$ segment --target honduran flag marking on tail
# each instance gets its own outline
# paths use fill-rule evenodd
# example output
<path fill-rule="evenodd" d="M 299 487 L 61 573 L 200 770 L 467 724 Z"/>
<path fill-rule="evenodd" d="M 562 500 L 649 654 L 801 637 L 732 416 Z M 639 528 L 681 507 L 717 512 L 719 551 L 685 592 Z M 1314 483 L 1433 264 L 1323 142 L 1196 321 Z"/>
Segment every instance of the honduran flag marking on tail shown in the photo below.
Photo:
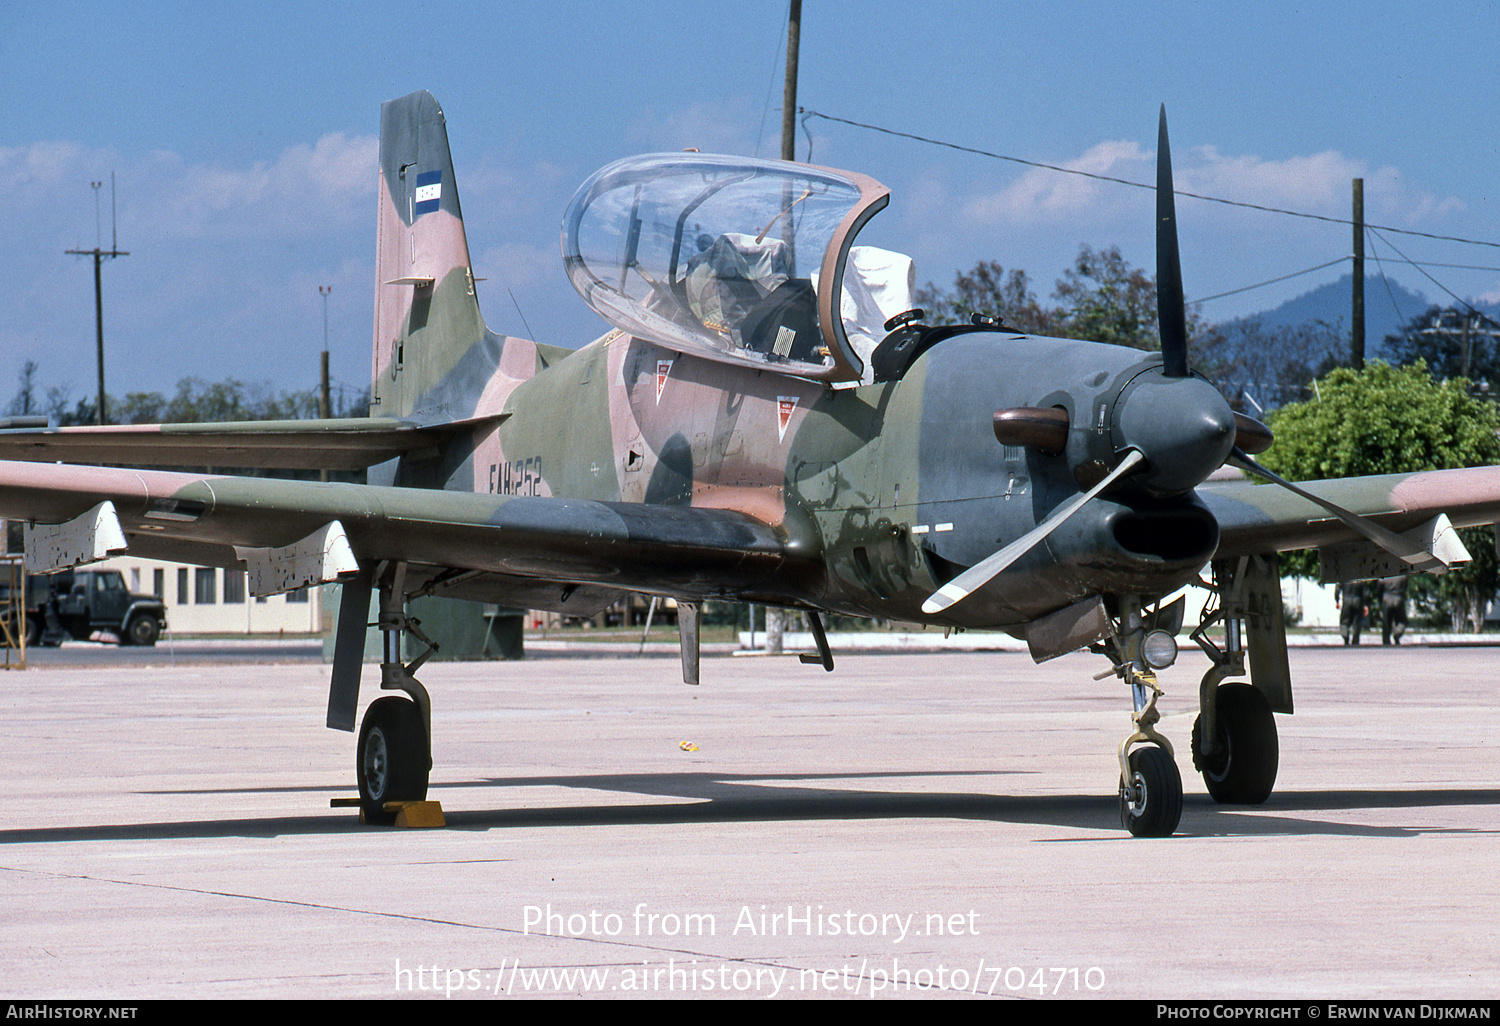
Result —
<path fill-rule="evenodd" d="M 418 173 L 416 180 L 416 187 L 414 195 L 414 214 L 419 215 L 436 211 L 440 208 L 442 170 Z"/>

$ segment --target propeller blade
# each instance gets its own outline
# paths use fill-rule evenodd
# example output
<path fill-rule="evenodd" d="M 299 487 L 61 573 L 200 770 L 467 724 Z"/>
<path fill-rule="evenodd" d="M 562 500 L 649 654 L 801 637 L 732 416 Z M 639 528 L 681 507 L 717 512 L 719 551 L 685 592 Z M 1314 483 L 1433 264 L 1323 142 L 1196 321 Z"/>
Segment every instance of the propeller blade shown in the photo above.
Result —
<path fill-rule="evenodd" d="M 1185 303 L 1175 217 L 1175 204 L 1165 108 L 1164 103 L 1160 111 L 1156 195 L 1157 232 L 1156 239 L 1157 261 L 1157 294 L 1158 316 L 1163 358 L 1163 374 L 1168 377 L 1188 377 Z"/>
<path fill-rule="evenodd" d="M 1236 428 L 1235 447 L 1251 455 L 1257 455 L 1269 449 L 1273 443 L 1274 437 L 1270 428 L 1262 422 L 1243 414 L 1235 413 L 1234 417 Z"/>
<path fill-rule="evenodd" d="M 1131 449 L 1117 467 L 1090 489 L 1063 505 L 1045 522 L 961 574 L 929 597 L 922 606 L 922 611 L 928 614 L 937 613 L 962 600 L 996 576 L 1053 532 L 1088 502 L 1136 467 L 1144 458 L 1140 451 Z"/>
<path fill-rule="evenodd" d="M 1227 463 L 1264 478 L 1323 508 L 1360 535 L 1386 551 L 1399 557 L 1416 571 L 1447 572 L 1449 566 L 1419 545 L 1351 511 L 1347 510 L 1288 481 L 1254 461 L 1239 448 L 1234 448 Z"/>

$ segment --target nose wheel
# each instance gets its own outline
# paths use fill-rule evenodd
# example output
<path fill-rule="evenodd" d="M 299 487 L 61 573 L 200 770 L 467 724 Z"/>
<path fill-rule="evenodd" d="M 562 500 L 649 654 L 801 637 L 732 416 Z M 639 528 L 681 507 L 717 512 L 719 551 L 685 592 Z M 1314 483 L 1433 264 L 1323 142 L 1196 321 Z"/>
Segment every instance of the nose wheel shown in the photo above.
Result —
<path fill-rule="evenodd" d="M 1182 782 L 1170 743 L 1154 729 L 1160 715 L 1155 705 L 1162 692 L 1157 686 L 1154 674 L 1148 669 L 1127 668 L 1127 678 L 1137 695 L 1144 693 L 1146 698 L 1134 715 L 1136 729 L 1119 747 L 1121 769 L 1120 794 L 1120 812 L 1122 825 L 1135 837 L 1167 837 L 1175 831 L 1180 821 L 1183 804 Z"/>
<path fill-rule="evenodd" d="M 1122 782 L 1120 792 L 1120 812 L 1122 825 L 1135 837 L 1163 837 L 1172 835 L 1180 820 L 1183 799 L 1181 778 L 1172 755 L 1164 749 L 1153 745 L 1135 749 L 1128 757 L 1128 777 Z"/>

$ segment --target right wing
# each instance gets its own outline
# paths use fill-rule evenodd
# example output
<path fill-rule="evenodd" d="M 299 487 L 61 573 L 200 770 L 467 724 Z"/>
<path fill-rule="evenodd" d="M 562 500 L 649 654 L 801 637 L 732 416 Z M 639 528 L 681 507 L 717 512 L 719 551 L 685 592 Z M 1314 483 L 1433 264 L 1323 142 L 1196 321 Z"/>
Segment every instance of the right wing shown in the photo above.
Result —
<path fill-rule="evenodd" d="M 338 522 L 361 567 L 384 561 L 405 562 L 438 593 L 512 603 L 554 592 L 565 598 L 578 586 L 698 598 L 753 595 L 755 601 L 789 598 L 788 586 L 814 572 L 816 547 L 811 538 L 731 510 L 294 481 L 0 461 L 0 516 L 51 525 L 72 522 L 105 500 L 112 503 L 130 553 L 145 557 L 235 568 L 244 565 L 235 548 L 287 549 Z M 535 608 L 555 608 L 557 603 L 525 602 Z"/>

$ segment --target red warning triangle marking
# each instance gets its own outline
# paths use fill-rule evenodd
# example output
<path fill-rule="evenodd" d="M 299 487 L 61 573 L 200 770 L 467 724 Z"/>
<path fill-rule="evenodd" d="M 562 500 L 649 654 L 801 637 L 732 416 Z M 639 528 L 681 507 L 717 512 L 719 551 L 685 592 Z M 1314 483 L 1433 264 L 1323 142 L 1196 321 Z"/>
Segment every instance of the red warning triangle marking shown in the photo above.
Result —
<path fill-rule="evenodd" d="M 778 396 L 779 440 L 783 440 L 792 415 L 798 403 L 798 396 Z"/>
<path fill-rule="evenodd" d="M 671 360 L 658 360 L 656 367 L 656 402 L 659 404 L 664 388 L 669 376 L 673 361 Z"/>

